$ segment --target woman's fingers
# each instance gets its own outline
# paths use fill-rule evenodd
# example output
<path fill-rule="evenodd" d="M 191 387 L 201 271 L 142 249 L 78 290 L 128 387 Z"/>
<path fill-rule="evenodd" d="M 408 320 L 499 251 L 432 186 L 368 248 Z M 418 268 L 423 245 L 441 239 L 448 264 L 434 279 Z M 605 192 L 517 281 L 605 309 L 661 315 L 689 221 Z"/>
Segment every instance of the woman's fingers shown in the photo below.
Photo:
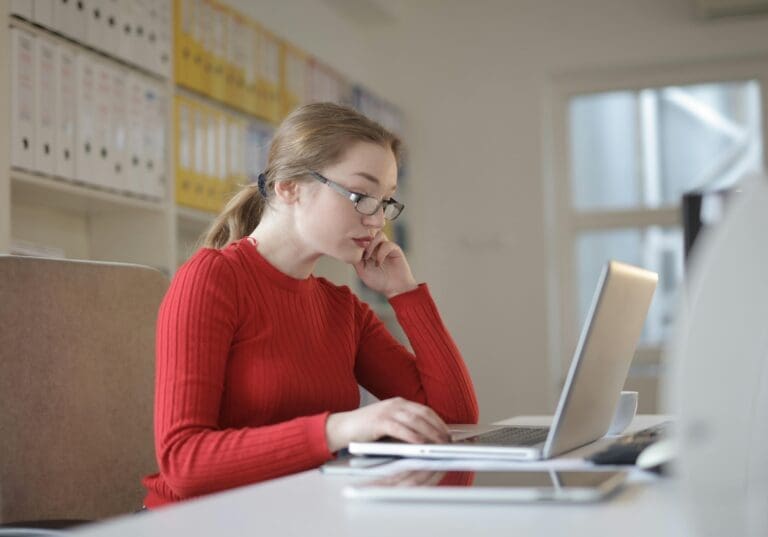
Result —
<path fill-rule="evenodd" d="M 425 443 L 425 438 L 410 427 L 391 418 L 384 423 L 384 434 L 396 438 L 405 442 L 417 444 Z"/>
<path fill-rule="evenodd" d="M 383 416 L 385 420 L 392 420 L 401 426 L 406 428 L 420 438 L 419 442 L 429 442 L 442 443 L 450 441 L 450 434 L 447 427 L 441 418 L 430 408 L 420 404 L 411 402 L 401 398 L 395 398 L 386 402 Z"/>
<path fill-rule="evenodd" d="M 440 424 L 435 422 L 423 413 L 416 411 L 412 411 L 408 409 L 403 409 L 396 414 L 395 419 L 411 428 L 431 442 L 438 443 L 444 443 L 450 441 L 450 435 L 445 427 Z"/>
<path fill-rule="evenodd" d="M 365 260 L 372 258 L 373 253 L 379 245 L 383 242 L 387 240 L 386 236 L 383 232 L 379 231 L 373 238 L 364 251 L 362 259 Z"/>

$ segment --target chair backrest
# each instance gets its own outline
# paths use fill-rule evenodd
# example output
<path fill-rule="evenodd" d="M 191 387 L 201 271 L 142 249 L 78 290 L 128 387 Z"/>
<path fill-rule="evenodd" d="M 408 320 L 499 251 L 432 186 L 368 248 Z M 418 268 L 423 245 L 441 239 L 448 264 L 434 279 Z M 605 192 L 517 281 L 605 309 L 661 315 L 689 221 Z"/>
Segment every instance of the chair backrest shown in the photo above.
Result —
<path fill-rule="evenodd" d="M 142 506 L 141 476 L 155 471 L 152 416 L 153 401 L 155 324 L 158 308 L 169 282 L 157 269 L 136 265 L 0 256 L 0 522 L 49 519 L 97 519 L 130 512 Z"/>

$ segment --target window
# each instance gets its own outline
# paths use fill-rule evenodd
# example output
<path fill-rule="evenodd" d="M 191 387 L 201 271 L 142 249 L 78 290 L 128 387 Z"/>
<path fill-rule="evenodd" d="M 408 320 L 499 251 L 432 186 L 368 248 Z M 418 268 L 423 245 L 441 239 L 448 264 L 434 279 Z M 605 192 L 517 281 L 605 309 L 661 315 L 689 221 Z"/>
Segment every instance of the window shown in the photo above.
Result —
<path fill-rule="evenodd" d="M 764 142 L 762 121 L 765 98 L 761 91 L 768 77 L 760 71 L 764 66 L 739 66 L 745 76 L 714 82 L 702 81 L 717 79 L 700 73 L 687 84 L 674 72 L 639 73 L 576 78 L 558 81 L 553 109 L 552 168 L 549 199 L 551 239 L 550 307 L 552 351 L 550 361 L 558 382 L 562 380 L 605 260 L 614 259 L 642 266 L 660 273 L 659 283 L 643 333 L 638 354 L 657 364 L 662 347 L 669 336 L 684 275 L 683 244 L 680 214 L 680 198 L 685 191 L 726 189 L 734 186 L 744 175 L 764 170 Z M 653 79 L 654 83 L 667 79 L 670 84 L 647 87 L 642 82 Z"/>
<path fill-rule="evenodd" d="M 732 187 L 745 173 L 760 171 L 761 167 L 760 91 L 757 81 L 739 81 L 592 94 L 573 97 L 569 107 L 572 202 L 573 211 L 595 217 L 595 227 L 600 228 L 600 211 L 642 211 L 647 209 L 670 208 L 677 210 L 682 193 L 696 189 L 706 190 Z M 642 338 L 643 345 L 662 345 L 672 323 L 677 291 L 683 278 L 683 245 L 680 227 L 639 226 L 630 228 L 608 229 L 581 228 L 575 238 L 579 325 L 584 321 L 600 267 L 605 260 L 613 258 L 642 266 L 660 272 L 660 281 Z"/>

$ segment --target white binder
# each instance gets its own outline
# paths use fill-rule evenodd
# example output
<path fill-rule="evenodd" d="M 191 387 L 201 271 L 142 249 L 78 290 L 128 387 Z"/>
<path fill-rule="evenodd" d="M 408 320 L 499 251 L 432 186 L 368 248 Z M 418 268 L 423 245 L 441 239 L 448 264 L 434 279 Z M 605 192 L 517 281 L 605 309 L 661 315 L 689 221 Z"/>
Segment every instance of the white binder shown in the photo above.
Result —
<path fill-rule="evenodd" d="M 118 0 L 102 0 L 103 13 L 102 20 L 102 34 L 101 34 L 103 50 L 115 57 L 120 57 L 121 18 L 122 12 L 122 2 Z"/>
<path fill-rule="evenodd" d="M 85 12 L 86 16 L 85 33 L 85 43 L 90 46 L 98 50 L 104 50 L 104 27 L 103 21 L 105 14 L 105 9 L 106 0 L 87 0 Z"/>
<path fill-rule="evenodd" d="M 144 144 L 144 113 L 145 91 L 143 77 L 135 73 L 129 73 L 127 81 L 127 145 L 126 149 L 127 155 L 127 179 L 129 191 L 138 195 L 147 196 L 144 179 L 145 173 Z"/>
<path fill-rule="evenodd" d="M 114 177 L 110 163 L 112 159 L 113 149 L 110 137 L 111 127 L 112 72 L 113 68 L 107 61 L 94 57 L 95 89 L 94 143 L 96 150 L 94 157 L 94 178 L 97 184 L 107 189 L 114 189 L 118 186 L 114 183 Z"/>
<path fill-rule="evenodd" d="M 145 189 L 148 195 L 157 199 L 164 199 L 167 187 L 166 139 L 167 99 L 163 88 L 160 84 L 145 78 L 145 104 L 144 108 L 145 116 L 143 128 L 144 134 L 143 138 L 144 144 L 143 150 L 145 158 Z"/>
<path fill-rule="evenodd" d="M 10 28 L 11 42 L 11 137 L 12 141 L 11 150 L 11 162 L 12 166 L 28 170 L 34 170 L 34 151 L 35 93 L 36 89 L 35 76 L 35 40 L 32 34 L 16 28 Z"/>
<path fill-rule="evenodd" d="M 56 29 L 54 25 L 54 14 L 55 4 L 54 0 L 32 0 L 33 7 L 32 10 L 33 21 L 42 26 L 52 29 Z"/>
<path fill-rule="evenodd" d="M 57 132 L 56 105 L 56 44 L 50 40 L 42 37 L 36 37 L 35 80 L 36 86 L 35 99 L 35 157 L 34 166 L 37 171 L 53 176 L 56 172 L 56 136 Z"/>
<path fill-rule="evenodd" d="M 132 1 L 124 1 L 119 4 L 120 12 L 120 26 L 117 39 L 117 47 L 118 51 L 117 56 L 129 63 L 138 64 L 133 56 L 134 48 L 136 16 L 136 4 Z"/>
<path fill-rule="evenodd" d="M 127 95 L 128 91 L 127 80 L 127 69 L 116 65 L 110 67 L 111 72 L 110 123 L 110 152 L 108 164 L 113 187 L 122 192 L 131 192 L 130 175 L 130 169 L 127 164 Z"/>
<path fill-rule="evenodd" d="M 16 15 L 27 20 L 32 21 L 33 19 L 33 5 L 32 1 L 28 0 L 10 0 L 9 11 L 11 15 Z"/>
<path fill-rule="evenodd" d="M 148 5 L 147 0 L 134 0 L 134 29 L 133 50 L 131 54 L 133 63 L 145 69 L 151 70 L 151 56 L 149 50 L 149 41 L 148 36 L 149 32 L 150 20 Z"/>
<path fill-rule="evenodd" d="M 76 179 L 92 185 L 96 184 L 98 175 L 95 167 L 97 150 L 95 140 L 95 110 L 96 78 L 95 67 L 91 53 L 81 52 L 76 55 L 76 86 L 77 106 L 75 167 Z"/>
<path fill-rule="evenodd" d="M 166 78 L 171 78 L 171 60 L 173 43 L 172 8 L 172 3 L 165 0 L 154 0 L 156 5 L 157 17 L 157 39 L 156 52 L 158 64 L 158 74 Z"/>
<path fill-rule="evenodd" d="M 76 55 L 73 49 L 60 43 L 56 48 L 56 80 L 57 84 L 56 97 L 56 106 L 57 110 L 56 119 L 57 124 L 56 151 L 56 175 L 73 181 L 76 177 L 75 154 L 76 135 L 75 134 L 77 114 L 77 86 Z"/>

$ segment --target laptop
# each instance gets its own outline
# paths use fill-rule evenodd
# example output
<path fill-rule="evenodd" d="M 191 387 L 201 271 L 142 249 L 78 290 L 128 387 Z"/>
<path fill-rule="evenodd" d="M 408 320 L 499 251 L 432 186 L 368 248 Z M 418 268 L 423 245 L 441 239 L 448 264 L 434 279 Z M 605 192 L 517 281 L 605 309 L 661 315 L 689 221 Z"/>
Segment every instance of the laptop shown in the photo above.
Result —
<path fill-rule="evenodd" d="M 349 445 L 349 452 L 358 455 L 378 455 L 428 458 L 534 460 L 548 459 L 590 443 L 604 436 L 607 432 L 634 355 L 658 280 L 656 273 L 638 267 L 610 260 L 604 266 L 564 384 L 551 427 L 489 426 L 482 432 L 454 436 L 452 442 L 447 444 L 411 444 L 398 441 L 382 440 L 371 442 L 354 442 Z"/>

